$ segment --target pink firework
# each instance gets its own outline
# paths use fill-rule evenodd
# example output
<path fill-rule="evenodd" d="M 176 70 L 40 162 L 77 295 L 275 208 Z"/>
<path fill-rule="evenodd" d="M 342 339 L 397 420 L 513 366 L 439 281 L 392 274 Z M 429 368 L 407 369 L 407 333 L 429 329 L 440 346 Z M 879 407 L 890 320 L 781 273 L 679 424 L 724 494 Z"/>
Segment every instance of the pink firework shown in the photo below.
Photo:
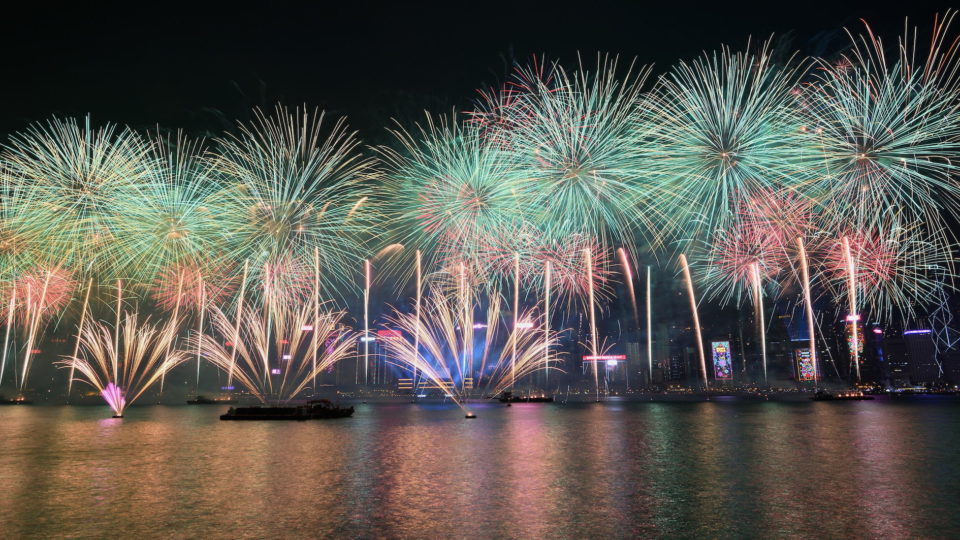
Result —
<path fill-rule="evenodd" d="M 529 66 L 517 66 L 513 74 L 499 89 L 479 90 L 480 100 L 475 110 L 467 112 L 468 122 L 477 126 L 482 137 L 496 146 L 503 148 L 509 147 L 509 131 L 533 119 L 534 113 L 530 111 L 529 99 L 541 92 L 553 92 L 556 88 L 556 79 L 553 66 L 534 56 Z"/>
<path fill-rule="evenodd" d="M 264 297 L 283 303 L 291 305 L 298 304 L 311 296 L 314 285 L 314 270 L 311 265 L 293 256 L 281 256 L 263 264 L 260 282 Z"/>
<path fill-rule="evenodd" d="M 777 238 L 770 235 L 764 230 L 749 226 L 738 225 L 728 232 L 718 236 L 714 243 L 714 264 L 727 279 L 745 284 L 750 282 L 754 265 L 758 268 L 761 278 L 768 279 L 775 277 L 782 269 L 785 263 L 781 250 L 776 242 Z"/>
<path fill-rule="evenodd" d="M 718 296 L 725 300 L 740 298 L 745 291 L 751 291 L 778 276 L 787 265 L 787 259 L 783 241 L 786 236 L 779 233 L 768 224 L 761 226 L 755 223 L 741 223 L 733 224 L 729 229 L 716 234 L 708 256 L 708 263 L 705 268 L 703 279 L 709 294 L 714 297 Z"/>
<path fill-rule="evenodd" d="M 878 232 L 852 231 L 829 242 L 824 248 L 824 259 L 826 270 L 833 279 L 844 282 L 850 278 L 849 273 L 852 266 L 858 290 L 871 291 L 896 278 L 899 252 L 895 242 L 884 239 Z M 849 260 L 845 248 L 843 238 L 846 238 L 849 248 Z"/>
<path fill-rule="evenodd" d="M 122 416 L 126 405 L 126 401 L 122 390 L 111 381 L 100 393 L 103 398 L 114 412 L 115 416 Z"/>
<path fill-rule="evenodd" d="M 518 227 L 495 231 L 481 237 L 480 257 L 485 267 L 489 269 L 490 273 L 503 279 L 508 278 L 512 280 L 515 273 L 519 257 L 520 276 L 523 281 L 534 280 L 538 279 L 544 270 L 545 258 L 550 252 L 544 240 L 545 235 L 531 226 L 524 224 Z"/>
<path fill-rule="evenodd" d="M 63 310 L 69 302 L 77 286 L 71 272 L 59 267 L 49 269 L 37 268 L 26 272 L 16 279 L 14 283 L 16 290 L 18 311 L 21 317 L 26 317 L 29 308 L 30 313 L 38 313 L 34 310 L 39 309 L 40 317 L 49 317 Z"/>
<path fill-rule="evenodd" d="M 808 238 L 813 229 L 813 214 L 811 201 L 791 191 L 775 192 L 771 190 L 766 190 L 752 197 L 743 208 L 740 218 L 743 226 L 749 229 L 749 236 L 760 235 L 767 246 L 778 245 L 782 248 L 794 246 L 797 238 Z"/>
<path fill-rule="evenodd" d="M 595 238 L 580 234 L 574 234 L 548 244 L 543 251 L 539 261 L 538 274 L 544 273 L 540 268 L 545 268 L 547 262 L 551 262 L 551 280 L 555 290 L 571 299 L 576 298 L 585 299 L 589 293 L 590 280 L 586 270 L 585 249 L 592 255 L 593 283 L 597 297 L 606 296 L 609 291 L 612 276 L 610 254 Z"/>
<path fill-rule="evenodd" d="M 230 298 L 236 287 L 235 279 L 231 279 L 231 270 L 228 265 L 213 263 L 202 267 L 192 264 L 174 264 L 163 270 L 155 280 L 152 289 L 152 295 L 162 309 L 170 312 L 177 308 L 179 298 L 180 309 L 185 311 L 194 310 L 203 302 L 204 307 L 219 306 Z"/>

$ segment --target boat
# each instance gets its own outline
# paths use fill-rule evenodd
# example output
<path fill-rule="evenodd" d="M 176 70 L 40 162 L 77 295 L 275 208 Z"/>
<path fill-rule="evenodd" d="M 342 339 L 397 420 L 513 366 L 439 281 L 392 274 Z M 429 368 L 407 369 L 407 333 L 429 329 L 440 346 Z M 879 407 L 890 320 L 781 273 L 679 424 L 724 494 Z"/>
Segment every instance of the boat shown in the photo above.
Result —
<path fill-rule="evenodd" d="M 513 395 L 513 393 L 509 391 L 504 391 L 498 400 L 503 403 L 552 403 L 554 400 L 553 396 L 542 395 L 528 395 L 524 396 L 520 395 Z"/>
<path fill-rule="evenodd" d="M 207 405 L 230 404 L 236 404 L 238 400 L 228 397 L 208 398 L 199 394 L 195 399 L 187 400 L 187 404 L 194 405 Z"/>
<path fill-rule="evenodd" d="M 315 400 L 303 405 L 291 406 L 274 406 L 230 407 L 227 413 L 220 416 L 220 420 L 294 420 L 301 421 L 313 419 L 325 419 L 350 417 L 355 412 L 353 407 L 342 407 L 327 400 Z"/>
<path fill-rule="evenodd" d="M 865 394 L 861 391 L 847 391 L 836 394 L 834 394 L 821 390 L 819 390 L 810 398 L 815 401 L 849 401 L 870 400 L 874 400 L 874 397 Z"/>
<path fill-rule="evenodd" d="M 21 395 L 13 398 L 7 398 L 4 396 L 0 396 L 0 405 L 27 405 L 32 404 L 32 401 Z"/>

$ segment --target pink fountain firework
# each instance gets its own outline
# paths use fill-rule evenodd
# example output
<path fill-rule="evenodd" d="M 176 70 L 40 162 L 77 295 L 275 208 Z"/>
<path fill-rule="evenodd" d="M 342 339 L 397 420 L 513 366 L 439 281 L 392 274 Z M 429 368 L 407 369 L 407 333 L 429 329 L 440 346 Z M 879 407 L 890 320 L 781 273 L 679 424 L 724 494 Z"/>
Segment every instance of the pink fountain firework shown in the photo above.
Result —
<path fill-rule="evenodd" d="M 114 416 L 121 417 L 126 405 L 126 401 L 123 395 L 123 391 L 117 386 L 111 382 L 100 392 L 103 398 L 114 412 Z"/>

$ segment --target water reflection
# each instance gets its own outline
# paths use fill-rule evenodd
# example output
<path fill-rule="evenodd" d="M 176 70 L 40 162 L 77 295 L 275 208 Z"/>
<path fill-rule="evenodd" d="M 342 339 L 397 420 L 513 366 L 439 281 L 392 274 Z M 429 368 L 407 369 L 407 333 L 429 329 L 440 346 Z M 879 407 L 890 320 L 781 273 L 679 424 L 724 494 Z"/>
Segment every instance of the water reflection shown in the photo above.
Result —
<path fill-rule="evenodd" d="M 960 440 L 960 406 L 953 400 L 927 402 L 797 403 L 646 403 L 477 405 L 478 420 L 465 421 L 454 407 L 426 404 L 359 405 L 352 420 L 297 423 L 219 423 L 219 407 L 132 407 L 124 420 L 105 419 L 100 407 L 11 407 L 0 409 L 0 518 L 5 537 L 107 536 L 240 537 L 307 537 L 330 536 L 412 538 L 624 537 L 853 536 L 944 536 L 960 527 L 960 518 L 948 508 L 956 498 L 960 470 L 953 453 Z"/>

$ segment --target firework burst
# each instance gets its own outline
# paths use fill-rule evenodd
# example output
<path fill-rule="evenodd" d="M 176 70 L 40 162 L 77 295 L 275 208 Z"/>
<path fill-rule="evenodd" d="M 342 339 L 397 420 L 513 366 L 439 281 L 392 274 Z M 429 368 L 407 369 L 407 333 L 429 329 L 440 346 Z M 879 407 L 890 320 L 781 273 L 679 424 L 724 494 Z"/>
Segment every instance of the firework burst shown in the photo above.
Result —
<path fill-rule="evenodd" d="M 197 265 L 214 257 L 221 248 L 222 234 L 216 222 L 219 209 L 215 203 L 221 188 L 211 173 L 209 160 L 200 159 L 204 149 L 201 141 L 190 141 L 178 133 L 175 138 L 158 136 L 151 144 L 149 157 L 151 165 L 140 199 L 123 201 L 117 225 L 118 258 L 113 264 L 119 269 L 117 273 L 145 283 L 163 278 L 162 273 L 177 265 Z"/>
<path fill-rule="evenodd" d="M 500 151 L 482 137 L 475 127 L 463 127 L 442 116 L 438 121 L 429 115 L 425 124 L 421 125 L 413 133 L 400 129 L 393 132 L 404 151 L 382 147 L 378 149 L 387 164 L 392 196 L 389 208 L 396 241 L 406 246 L 416 246 L 424 252 L 426 267 L 435 268 L 457 263 L 463 258 L 472 259 L 470 266 L 480 266 L 481 254 L 494 238 L 517 230 L 532 212 L 526 195 L 527 183 L 508 166 Z"/>
<path fill-rule="evenodd" d="M 941 23 L 935 25 L 934 38 L 926 54 L 916 47 L 916 33 L 902 36 L 896 56 L 887 58 L 882 42 L 868 27 L 866 36 L 852 37 L 854 47 L 839 63 L 819 62 L 812 105 L 804 110 L 810 127 L 809 137 L 820 149 L 822 161 L 817 180 L 806 187 L 812 197 L 819 200 L 836 222 L 830 227 L 835 230 L 846 228 L 873 229 L 883 227 L 890 209 L 897 209 L 906 222 L 921 221 L 930 225 L 931 232 L 946 234 L 943 215 L 956 215 L 960 189 L 954 179 L 960 154 L 960 114 L 956 76 L 958 68 L 954 42 L 945 41 L 952 13 Z M 944 245 L 950 244 L 947 238 L 937 238 Z"/>
<path fill-rule="evenodd" d="M 70 271 L 58 267 L 46 268 L 35 268 L 25 272 L 13 282 L 16 292 L 18 314 L 24 324 L 34 316 L 38 316 L 42 319 L 48 319 L 62 312 L 70 302 L 78 284 Z"/>
<path fill-rule="evenodd" d="M 784 250 L 786 243 L 781 241 L 779 235 L 770 235 L 768 229 L 745 223 L 733 223 L 728 230 L 718 231 L 709 246 L 703 262 L 699 281 L 703 284 L 706 298 L 720 298 L 724 303 L 732 300 L 737 303 L 749 296 L 753 296 L 758 280 L 765 286 L 772 283 L 788 265 Z"/>
<path fill-rule="evenodd" d="M 359 142 L 341 118 L 324 134 L 324 113 L 277 108 L 272 117 L 258 111 L 254 123 L 241 126 L 238 133 L 219 139 L 218 155 L 214 159 L 214 166 L 226 188 L 218 195 L 222 208 L 218 218 L 223 224 L 225 241 L 232 259 L 272 262 L 289 255 L 311 261 L 317 249 L 323 270 L 321 284 L 327 296 L 342 297 L 352 284 L 358 260 L 362 260 L 365 242 L 371 234 L 371 212 L 364 194 L 372 171 L 372 162 L 356 152 Z"/>
<path fill-rule="evenodd" d="M 73 119 L 55 119 L 31 126 L 24 132 L 13 135 L 4 153 L 13 179 L 22 183 L 23 203 L 22 215 L 24 228 L 42 245 L 45 259 L 54 264 L 70 264 L 75 267 L 100 269 L 116 260 L 117 238 L 115 233 L 120 212 L 132 202 L 142 200 L 144 187 L 149 178 L 148 146 L 144 139 L 132 131 L 109 124 L 95 130 L 88 117 L 82 125 Z"/>
<path fill-rule="evenodd" d="M 173 264 L 160 271 L 153 283 L 151 294 L 159 307 L 168 313 L 178 309 L 184 311 L 195 310 L 202 306 L 206 308 L 223 305 L 230 300 L 236 288 L 236 280 L 232 279 L 235 273 L 231 265 L 213 263 L 200 266 L 189 264 Z"/>
<path fill-rule="evenodd" d="M 857 311 L 863 309 L 882 317 L 889 317 L 895 312 L 904 317 L 915 317 L 917 306 L 930 306 L 938 301 L 941 288 L 948 279 L 952 262 L 952 253 L 933 242 L 926 240 L 927 236 L 919 226 L 905 226 L 889 221 L 887 226 L 864 230 L 849 230 L 826 242 L 821 250 L 822 274 L 839 306 L 845 306 L 849 301 L 852 287 Z"/>
<path fill-rule="evenodd" d="M 577 72 L 569 73 L 555 65 L 548 76 L 524 76 L 521 86 L 525 90 L 512 98 L 511 106 L 499 110 L 507 117 L 503 133 L 497 137 L 505 142 L 505 156 L 524 178 L 530 179 L 529 197 L 540 221 L 555 236 L 582 234 L 597 238 L 605 243 L 632 244 L 638 232 L 652 239 L 657 237 L 646 203 L 648 193 L 641 161 L 645 139 L 636 132 L 636 109 L 649 69 L 629 67 L 622 78 L 617 77 L 619 69 L 616 59 L 599 58 L 593 72 L 582 66 Z"/>
<path fill-rule="evenodd" d="M 754 52 L 733 52 L 727 49 L 707 54 L 691 62 L 682 62 L 660 80 L 652 95 L 645 100 L 641 122 L 652 138 L 647 163 L 653 170 L 669 228 L 684 230 L 689 238 L 726 228 L 732 218 L 740 213 L 742 206 L 756 194 L 766 190 L 779 191 L 784 188 L 801 184 L 809 177 L 811 146 L 800 131 L 802 122 L 794 105 L 793 93 L 801 73 L 790 63 L 783 67 L 774 64 L 768 42 Z"/>

